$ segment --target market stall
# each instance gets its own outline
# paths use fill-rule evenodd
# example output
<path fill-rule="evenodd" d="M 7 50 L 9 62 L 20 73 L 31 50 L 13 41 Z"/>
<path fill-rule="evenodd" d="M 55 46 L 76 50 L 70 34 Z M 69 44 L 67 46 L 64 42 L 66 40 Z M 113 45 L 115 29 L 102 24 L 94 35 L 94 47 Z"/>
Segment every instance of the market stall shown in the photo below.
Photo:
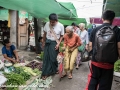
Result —
<path fill-rule="evenodd" d="M 51 77 L 47 78 L 46 80 L 42 80 L 41 77 L 42 62 L 38 60 L 34 60 L 30 62 L 28 61 L 23 61 L 20 63 L 13 64 L 5 60 L 0 60 L 1 67 L 0 68 L 0 78 L 2 78 L 0 82 L 1 88 L 5 87 L 6 89 L 7 90 L 32 90 L 33 87 L 34 89 L 35 90 L 41 89 L 44 90 L 46 88 L 50 87 L 49 86 L 52 82 L 52 81 Z M 6 85 L 4 86 L 1 85 Z"/>

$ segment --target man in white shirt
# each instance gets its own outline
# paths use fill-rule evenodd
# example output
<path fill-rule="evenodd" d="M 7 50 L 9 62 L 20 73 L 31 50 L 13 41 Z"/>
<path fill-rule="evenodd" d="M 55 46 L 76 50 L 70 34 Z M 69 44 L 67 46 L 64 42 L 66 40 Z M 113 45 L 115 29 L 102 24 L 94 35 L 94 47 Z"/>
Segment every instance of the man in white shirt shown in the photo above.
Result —
<path fill-rule="evenodd" d="M 57 58 L 58 50 L 61 40 L 62 41 L 64 33 L 64 26 L 60 23 L 58 22 L 58 18 L 56 14 L 54 13 L 53 13 L 49 15 L 49 23 L 48 21 L 44 27 L 43 43 L 44 51 L 44 57 L 42 71 L 42 78 L 45 79 L 47 78 L 45 77 L 52 75 L 56 73 L 57 71 L 58 64 L 56 58 Z"/>

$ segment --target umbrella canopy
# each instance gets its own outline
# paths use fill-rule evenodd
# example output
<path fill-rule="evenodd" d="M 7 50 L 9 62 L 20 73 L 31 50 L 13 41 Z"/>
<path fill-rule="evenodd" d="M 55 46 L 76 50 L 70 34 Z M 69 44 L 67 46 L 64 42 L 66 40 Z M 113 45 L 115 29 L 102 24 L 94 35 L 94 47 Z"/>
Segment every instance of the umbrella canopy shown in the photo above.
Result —
<path fill-rule="evenodd" d="M 49 16 L 49 14 L 54 13 L 58 14 L 58 17 L 61 18 L 73 18 L 77 17 L 77 15 L 75 11 L 76 10 L 72 11 L 71 8 L 73 9 L 73 8 L 75 9 L 73 5 L 70 3 L 65 3 L 67 4 L 60 3 L 54 0 L 0 0 L 0 6 L 1 6 L 7 9 L 17 10 L 20 11 L 20 10 L 25 11 L 29 13 L 33 16 L 37 18 L 45 18 Z"/>
<path fill-rule="evenodd" d="M 104 0 L 104 3 L 103 10 L 110 9 L 114 11 L 115 11 L 116 15 L 116 17 L 120 17 L 120 0 Z"/>

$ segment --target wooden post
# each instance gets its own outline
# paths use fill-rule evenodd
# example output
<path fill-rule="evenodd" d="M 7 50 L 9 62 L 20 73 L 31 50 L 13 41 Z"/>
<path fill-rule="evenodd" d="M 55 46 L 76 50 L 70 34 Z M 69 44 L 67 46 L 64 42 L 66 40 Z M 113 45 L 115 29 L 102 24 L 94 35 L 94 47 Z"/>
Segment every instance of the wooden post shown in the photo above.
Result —
<path fill-rule="evenodd" d="M 37 19 L 38 18 L 34 18 L 34 29 L 35 39 L 35 43 L 36 53 L 38 53 L 38 32 L 37 34 L 38 30 Z"/>
<path fill-rule="evenodd" d="M 18 37 L 17 32 L 17 25 L 18 21 L 17 23 L 18 16 L 18 12 L 14 10 L 9 10 L 10 18 L 10 40 L 12 44 L 16 46 L 17 49 L 17 40 L 18 42 L 17 37 L 18 39 L 17 35 Z"/>
<path fill-rule="evenodd" d="M 35 34 L 35 41 L 36 53 L 41 53 L 39 44 L 38 39 L 41 35 L 41 20 L 39 19 L 34 18 L 34 22 Z"/>

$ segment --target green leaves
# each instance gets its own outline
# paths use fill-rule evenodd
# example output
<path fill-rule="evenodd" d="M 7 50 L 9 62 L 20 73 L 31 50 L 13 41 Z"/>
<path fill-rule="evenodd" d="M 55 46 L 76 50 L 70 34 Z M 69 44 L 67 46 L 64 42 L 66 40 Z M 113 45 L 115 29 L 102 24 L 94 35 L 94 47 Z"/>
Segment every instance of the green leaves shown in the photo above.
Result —
<path fill-rule="evenodd" d="M 16 67 L 15 69 L 15 73 L 19 74 L 23 77 L 25 81 L 29 80 L 31 77 L 30 73 L 25 72 L 23 69 L 24 68 Z"/>
<path fill-rule="evenodd" d="M 120 60 L 119 60 L 115 62 L 114 67 L 114 71 L 116 72 L 120 72 Z"/>
<path fill-rule="evenodd" d="M 8 79 L 6 83 L 6 85 L 12 85 L 10 86 L 16 85 L 17 86 L 25 84 L 25 80 L 24 80 L 23 76 L 22 76 L 19 74 L 13 72 L 11 73 L 4 73 L 5 77 Z M 18 87 L 7 87 L 7 90 L 18 90 Z"/>

